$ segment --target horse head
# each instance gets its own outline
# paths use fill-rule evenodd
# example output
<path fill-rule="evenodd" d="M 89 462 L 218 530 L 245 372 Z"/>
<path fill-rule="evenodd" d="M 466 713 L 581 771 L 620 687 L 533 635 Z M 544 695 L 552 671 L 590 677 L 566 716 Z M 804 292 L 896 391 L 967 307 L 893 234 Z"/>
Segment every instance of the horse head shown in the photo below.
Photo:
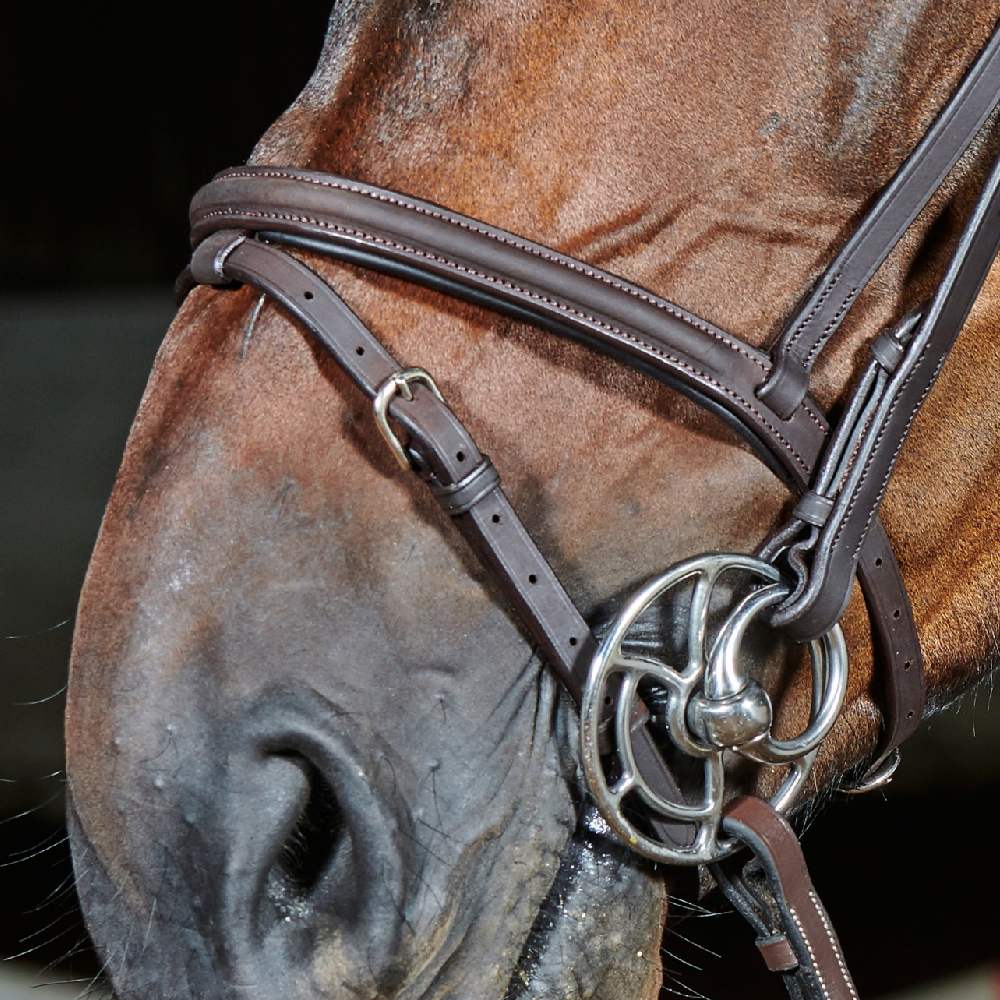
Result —
<path fill-rule="evenodd" d="M 279 991 L 290 997 L 656 997 L 669 877 L 615 845 L 588 818 L 576 757 L 576 715 L 491 581 L 437 505 L 400 473 L 372 423 L 370 407 L 341 369 L 273 302 L 248 287 L 190 293 L 166 336 L 130 436 L 80 601 L 66 721 L 72 841 L 86 918 L 120 996 L 225 997 Z M 838 1 L 795 12 L 688 4 L 672 10 L 596 2 L 473 5 L 358 2 L 336 6 L 318 67 L 298 99 L 261 139 L 250 162 L 326 170 L 414 194 L 556 247 L 682 303 L 761 348 L 770 342 L 803 289 L 948 96 L 992 26 L 978 4 L 953 5 L 947 18 L 905 2 L 862 13 Z M 426 289 L 302 251 L 398 359 L 425 367 L 501 472 L 507 493 L 578 606 L 598 623 L 636 583 L 694 552 L 752 551 L 788 508 L 787 491 L 725 424 L 668 388 L 573 343 Z M 911 592 L 935 705 L 983 675 L 999 620 L 993 592 L 1000 507 L 988 485 L 999 457 L 995 280 L 987 286 L 902 458 L 883 512 Z M 942 246 L 982 177 L 982 155 L 971 155 L 853 310 L 844 337 L 816 373 L 819 402 L 838 406 L 869 333 L 937 284 Z M 854 599 L 843 622 L 852 664 L 845 707 L 818 759 L 816 794 L 872 752 L 881 728 L 865 608 Z M 793 723 L 808 708 L 808 679 L 796 673 L 782 706 Z"/>

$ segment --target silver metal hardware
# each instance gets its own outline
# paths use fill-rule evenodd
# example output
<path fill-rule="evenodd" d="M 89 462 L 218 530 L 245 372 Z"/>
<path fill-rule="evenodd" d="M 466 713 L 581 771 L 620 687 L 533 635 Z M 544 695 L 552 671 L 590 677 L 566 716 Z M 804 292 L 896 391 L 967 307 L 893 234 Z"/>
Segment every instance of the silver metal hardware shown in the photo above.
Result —
<path fill-rule="evenodd" d="M 897 747 L 881 762 L 872 768 L 854 785 L 847 787 L 842 787 L 839 791 L 845 795 L 858 795 L 865 794 L 886 786 L 892 781 L 893 777 L 901 762 L 901 750 Z"/>
<path fill-rule="evenodd" d="M 692 696 L 687 707 L 687 722 L 689 729 L 705 742 L 721 749 L 741 746 L 764 736 L 770 729 L 772 722 L 772 709 L 770 699 L 765 690 L 755 681 L 751 680 L 742 691 L 720 698 L 709 698 L 703 693 Z"/>
<path fill-rule="evenodd" d="M 373 403 L 375 422 L 377 427 L 399 465 L 406 471 L 410 471 L 412 467 L 406 452 L 388 421 L 388 409 L 396 395 L 401 395 L 408 401 L 413 399 L 410 383 L 416 382 L 424 385 L 443 403 L 443 398 L 435 382 L 428 372 L 418 366 L 399 370 L 385 380 L 378 388 Z"/>
<path fill-rule="evenodd" d="M 805 782 L 819 746 L 838 716 L 847 687 L 847 652 L 839 625 L 809 645 L 813 682 L 810 720 L 805 730 L 793 739 L 779 740 L 772 733 L 773 711 L 768 693 L 748 674 L 741 650 L 748 627 L 762 612 L 787 598 L 788 590 L 774 566 L 754 557 L 737 554 L 707 554 L 684 561 L 646 582 L 620 611 L 593 658 L 581 704 L 581 759 L 588 786 L 603 818 L 625 843 L 648 858 L 667 863 L 697 864 L 718 861 L 736 849 L 734 841 L 720 836 L 725 762 L 731 752 L 766 765 L 783 765 L 790 769 L 770 802 L 775 809 L 787 813 Z M 640 684 L 655 684 L 669 695 L 662 724 L 677 749 L 703 762 L 703 787 L 696 801 L 666 801 L 652 790 L 636 765 L 631 736 Z M 648 656 L 623 652 L 633 624 L 650 606 L 687 581 L 693 582 L 686 632 L 686 663 L 678 668 Z M 692 843 L 679 847 L 657 840 L 632 822 L 635 812 L 625 800 L 632 797 L 658 817 L 693 824 Z M 736 604 L 718 628 L 710 629 L 709 619 L 716 587 L 722 575 L 746 575 L 758 586 Z M 611 779 L 599 748 L 599 727 L 609 711 L 614 676 L 621 680 L 613 710 L 616 768 Z"/>

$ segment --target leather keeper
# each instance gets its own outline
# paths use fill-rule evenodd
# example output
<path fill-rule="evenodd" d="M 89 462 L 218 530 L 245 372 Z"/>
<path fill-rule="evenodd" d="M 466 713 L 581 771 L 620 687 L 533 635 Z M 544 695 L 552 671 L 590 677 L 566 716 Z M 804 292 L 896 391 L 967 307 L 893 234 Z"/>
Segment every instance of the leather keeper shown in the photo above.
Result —
<path fill-rule="evenodd" d="M 892 334 L 883 333 L 878 336 L 871 345 L 871 354 L 879 365 L 889 373 L 895 371 L 905 354 L 905 349 Z"/>
<path fill-rule="evenodd" d="M 773 972 L 787 972 L 796 969 L 799 964 L 793 949 L 786 936 L 781 933 L 768 938 L 758 938 L 755 943 L 768 969 Z"/>
<path fill-rule="evenodd" d="M 226 276 L 224 269 L 226 259 L 233 250 L 248 238 L 246 233 L 235 230 L 222 230 L 211 235 L 198 244 L 193 253 L 190 265 L 191 278 L 198 284 L 219 285 L 231 284 L 232 279 Z"/>
<path fill-rule="evenodd" d="M 432 482 L 430 487 L 441 506 L 450 516 L 455 517 L 466 513 L 500 485 L 500 477 L 495 467 L 488 457 L 484 456 L 482 462 L 459 482 L 444 487 Z"/>
<path fill-rule="evenodd" d="M 813 491 L 807 491 L 800 497 L 793 510 L 793 517 L 820 528 L 825 524 L 834 505 L 833 501 Z"/>

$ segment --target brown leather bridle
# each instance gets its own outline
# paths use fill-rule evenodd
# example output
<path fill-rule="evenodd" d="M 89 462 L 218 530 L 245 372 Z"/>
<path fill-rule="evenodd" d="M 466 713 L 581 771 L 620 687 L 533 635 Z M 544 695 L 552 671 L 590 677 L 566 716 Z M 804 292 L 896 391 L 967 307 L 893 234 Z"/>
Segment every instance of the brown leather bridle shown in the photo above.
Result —
<path fill-rule="evenodd" d="M 885 733 L 861 788 L 888 781 L 901 744 L 921 720 L 925 695 L 921 656 L 908 595 L 877 510 L 909 429 L 967 316 L 1000 246 L 1000 162 L 993 168 L 933 298 L 873 339 L 870 360 L 833 429 L 808 391 L 812 367 L 858 295 L 971 143 L 1000 99 L 1000 33 L 997 29 L 935 121 L 803 302 L 768 355 L 716 326 L 628 281 L 526 239 L 424 201 L 356 181 L 290 167 L 246 166 L 224 171 L 196 194 L 191 208 L 193 259 L 181 282 L 182 295 L 194 284 L 251 284 L 278 302 L 321 342 L 373 403 L 379 428 L 401 465 L 423 480 L 483 562 L 571 696 L 586 709 L 595 694 L 595 663 L 625 663 L 627 656 L 598 642 L 505 497 L 498 474 L 422 369 L 401 367 L 323 278 L 283 248 L 310 250 L 425 285 L 588 344 L 679 389 L 732 424 L 799 497 L 790 517 L 760 548 L 755 559 L 782 585 L 766 601 L 771 623 L 801 642 L 831 635 L 843 611 L 856 573 L 866 600 L 885 688 Z M 712 815 L 711 837 L 718 827 L 751 850 L 755 860 L 743 869 L 713 838 L 701 854 L 691 851 L 707 820 L 688 820 L 683 796 L 663 756 L 664 729 L 638 692 L 639 676 L 625 672 L 606 687 L 609 702 L 582 743 L 589 782 L 613 830 L 650 856 L 688 851 L 692 861 L 708 861 L 728 897 L 753 925 L 767 966 L 783 974 L 792 997 L 857 1000 L 835 934 L 813 889 L 794 834 L 778 811 L 759 799 L 742 797 Z M 752 757 L 762 738 L 745 700 L 738 705 L 748 738 L 683 735 L 684 743 L 707 757 L 734 748 Z M 622 822 L 607 794 L 624 766 L 648 808 L 640 835 Z M 706 712 L 734 706 L 736 691 L 709 703 Z M 731 712 L 722 731 L 736 732 Z"/>

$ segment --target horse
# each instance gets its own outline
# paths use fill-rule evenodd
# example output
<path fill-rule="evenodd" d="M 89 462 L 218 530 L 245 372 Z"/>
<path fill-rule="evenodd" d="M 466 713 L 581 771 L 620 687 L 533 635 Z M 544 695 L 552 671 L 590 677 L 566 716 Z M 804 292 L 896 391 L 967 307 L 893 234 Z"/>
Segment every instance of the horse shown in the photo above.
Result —
<path fill-rule="evenodd" d="M 187 295 L 161 347 L 131 432 L 80 598 L 66 711 L 68 810 L 81 905 L 118 996 L 229 997 L 278 992 L 290 997 L 656 998 L 663 978 L 658 951 L 677 874 L 637 859 L 599 829 L 581 796 L 574 711 L 493 584 L 433 501 L 403 480 L 346 373 L 269 298 L 248 287 Z M 863 10 L 838 0 L 779 5 L 498 2 L 485 5 L 362 0 L 334 6 L 318 67 L 297 99 L 258 141 L 250 163 L 329 171 L 403 191 L 539 240 L 671 298 L 762 349 L 951 93 L 989 34 L 1000 9 L 961 0 L 946 12 L 908 0 L 890 0 Z M 788 510 L 787 491 L 725 423 L 644 374 L 597 358 L 590 349 L 422 287 L 302 252 L 396 356 L 424 365 L 503 475 L 506 491 L 578 607 L 599 622 L 637 582 L 694 553 L 721 548 L 749 553 Z M 990 486 L 999 457 L 1000 400 L 994 390 L 999 280 L 991 275 L 901 457 L 882 511 L 912 599 L 934 711 L 989 674 L 1000 617 L 994 592 L 1000 507 Z M 944 258 L 998 142 L 989 126 L 858 301 L 815 374 L 815 398 L 828 412 L 844 405 L 858 357 L 872 333 L 937 286 Z M 818 757 L 807 797 L 817 802 L 875 751 L 883 720 L 865 609 L 855 594 L 842 622 L 851 662 L 844 707 Z M 808 712 L 808 678 L 798 669 L 783 691 L 779 714 L 796 724 Z"/>

